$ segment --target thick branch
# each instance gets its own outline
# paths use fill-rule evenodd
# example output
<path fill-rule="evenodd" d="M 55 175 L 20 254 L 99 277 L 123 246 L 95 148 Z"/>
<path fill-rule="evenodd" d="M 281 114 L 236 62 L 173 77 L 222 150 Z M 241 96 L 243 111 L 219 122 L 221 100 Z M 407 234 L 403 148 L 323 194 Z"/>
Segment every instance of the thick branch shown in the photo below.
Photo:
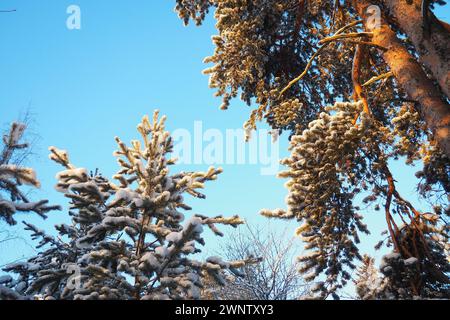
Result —
<path fill-rule="evenodd" d="M 430 27 L 429 25 L 430 35 L 423 31 L 424 23 L 420 8 L 421 4 L 421 0 L 404 1 L 392 0 L 383 0 L 384 5 L 388 8 L 390 14 L 394 16 L 399 26 L 407 35 L 414 45 L 420 56 L 420 60 L 431 72 L 439 84 L 443 92 L 450 98 L 450 32 L 446 29 L 446 25 L 437 20 L 431 12 L 427 14 L 432 17 L 429 19 Z"/>
<path fill-rule="evenodd" d="M 444 153 L 450 157 L 450 105 L 444 101 L 440 92 L 426 75 L 421 66 L 403 45 L 394 32 L 381 17 L 381 26 L 373 30 L 373 35 L 372 42 L 388 49 L 381 52 L 384 60 L 387 63 L 399 84 L 409 96 L 410 98 L 418 103 L 418 111 L 426 123 L 428 127 L 433 133 L 436 140 Z M 372 4 L 367 0 L 361 0 L 352 2 L 361 17 L 366 17 L 366 8 Z"/>

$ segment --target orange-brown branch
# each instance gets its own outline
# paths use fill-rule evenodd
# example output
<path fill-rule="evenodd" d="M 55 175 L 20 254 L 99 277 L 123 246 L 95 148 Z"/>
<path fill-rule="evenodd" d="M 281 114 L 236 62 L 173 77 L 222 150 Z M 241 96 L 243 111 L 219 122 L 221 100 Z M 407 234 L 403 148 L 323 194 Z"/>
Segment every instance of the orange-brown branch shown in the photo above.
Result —
<path fill-rule="evenodd" d="M 355 101 L 361 100 L 363 103 L 363 111 L 369 114 L 371 113 L 368 102 L 362 87 L 360 80 L 362 76 L 361 68 L 362 70 L 363 61 L 367 56 L 367 48 L 362 45 L 357 45 L 355 51 L 352 68 L 352 79 L 354 90 L 353 97 Z M 355 126 L 359 116 L 359 114 L 355 117 L 354 124 Z"/>
<path fill-rule="evenodd" d="M 388 184 L 388 189 L 386 201 L 385 206 L 385 216 L 388 228 L 389 233 L 392 241 L 393 242 L 395 251 L 399 252 L 400 253 L 402 252 L 399 244 L 397 238 L 397 234 L 393 229 L 392 225 L 393 219 L 391 215 L 390 208 L 395 188 L 392 176 L 388 176 L 387 178 Z"/>
<path fill-rule="evenodd" d="M 390 68 L 399 85 L 416 104 L 419 113 L 429 129 L 433 132 L 435 138 L 443 152 L 450 157 L 450 105 L 443 98 L 441 93 L 431 80 L 427 76 L 419 63 L 398 38 L 396 34 L 386 22 L 383 17 L 380 17 L 381 23 L 380 27 L 373 30 L 372 42 L 387 49 L 381 52 L 383 59 Z M 358 13 L 363 19 L 367 19 L 366 10 L 372 3 L 368 0 L 355 0 L 351 3 Z M 402 1 L 395 1 L 399 3 Z"/>
<path fill-rule="evenodd" d="M 420 60 L 431 72 L 445 94 L 450 98 L 450 59 L 448 58 L 450 54 L 450 34 L 447 24 L 440 21 L 430 11 L 431 34 L 427 35 L 422 28 L 424 22 L 421 10 L 420 9 L 422 0 L 398 1 L 399 0 L 382 0 L 381 2 L 385 5 L 390 14 L 394 17 L 398 25 L 407 35 L 420 55 Z"/>

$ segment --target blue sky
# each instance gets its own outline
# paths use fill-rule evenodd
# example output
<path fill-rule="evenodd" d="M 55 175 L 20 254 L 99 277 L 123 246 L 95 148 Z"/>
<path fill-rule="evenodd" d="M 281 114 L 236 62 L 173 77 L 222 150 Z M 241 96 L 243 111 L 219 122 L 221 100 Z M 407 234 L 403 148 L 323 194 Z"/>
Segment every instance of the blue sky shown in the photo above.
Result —
<path fill-rule="evenodd" d="M 175 1 L 157 0 L 110 1 L 106 0 L 46 0 L 34 1 L 18 0 L 14 1 L 2 0 L 0 9 L 18 9 L 13 13 L 0 13 L 0 33 L 2 44 L 0 52 L 0 124 L 4 127 L 29 108 L 34 115 L 33 131 L 40 136 L 35 155 L 29 162 L 35 168 L 43 187 L 34 193 L 35 198 L 48 198 L 53 203 L 65 204 L 64 198 L 53 189 L 55 175 L 60 168 L 49 161 L 47 147 L 51 145 L 68 150 L 75 165 L 91 169 L 100 168 L 104 175 L 111 176 L 117 168 L 112 152 L 115 148 L 114 136 L 119 136 L 126 142 L 138 136 L 134 128 L 144 114 L 151 114 L 155 108 L 168 115 L 168 130 L 180 128 L 192 129 L 195 120 L 202 120 L 204 128 L 230 129 L 241 128 L 251 109 L 235 99 L 229 111 L 219 111 L 220 99 L 213 97 L 213 91 L 208 88 L 208 78 L 200 72 L 207 66 L 201 61 L 214 50 L 210 38 L 215 32 L 213 18 L 209 17 L 202 27 L 184 27 L 173 10 Z M 259 209 L 283 207 L 286 190 L 282 185 L 286 182 L 271 176 L 262 176 L 258 165 L 224 165 L 224 173 L 206 188 L 207 200 L 190 200 L 195 213 L 231 215 L 237 213 L 251 223 L 264 224 L 266 220 L 258 216 Z M 405 197 L 414 197 L 413 170 L 395 164 L 393 172 Z M 0 248 L 0 264 L 33 252 L 21 240 Z M 81 7 L 82 30 L 68 30 L 66 26 L 66 8 L 73 3 Z M 368 212 L 366 222 L 376 238 L 385 225 L 381 213 Z M 45 222 L 35 217 L 30 217 L 31 221 L 43 229 L 68 219 L 64 212 L 55 212 Z M 208 165 L 172 167 L 172 170 L 207 169 Z M 287 155 L 287 136 L 282 136 L 280 149 L 282 157 Z M 450 9 L 439 8 L 438 16 L 449 21 Z M 370 237 L 363 243 L 363 250 L 371 252 L 374 241 Z M 280 221 L 271 223 L 282 227 L 287 223 Z M 19 234 L 26 234 L 15 228 Z"/>
<path fill-rule="evenodd" d="M 2 8 L 15 8 L 18 12 L 1 14 L 0 33 L 4 43 L 0 56 L 0 83 L 3 93 L 0 97 L 0 123 L 4 127 L 29 107 L 34 116 L 33 131 L 40 136 L 35 156 L 30 161 L 42 183 L 42 188 L 33 196 L 47 198 L 54 203 L 65 203 L 64 198 L 53 189 L 55 183 L 54 176 L 61 168 L 47 159 L 47 147 L 52 145 L 69 150 L 73 164 L 91 169 L 100 168 L 103 174 L 110 177 L 118 169 L 112 153 L 116 146 L 114 139 L 116 135 L 127 141 L 137 137 L 136 126 L 144 114 L 151 114 L 155 108 L 168 117 L 167 127 L 171 131 L 180 127 L 193 131 L 194 121 L 201 120 L 204 128 L 231 129 L 241 128 L 248 115 L 249 108 L 237 100 L 228 112 L 219 110 L 220 100 L 213 97 L 213 91 L 208 88 L 208 77 L 200 73 L 204 68 L 203 59 L 214 51 L 210 38 L 215 32 L 213 19 L 208 20 L 202 28 L 193 26 L 185 27 L 173 11 L 174 1 L 115 1 L 113 6 L 110 1 L 61 1 L 48 0 L 39 2 L 23 1 L 1 1 Z M 197 213 L 233 215 L 237 213 L 246 219 L 265 221 L 257 216 L 260 209 L 283 206 L 286 193 L 282 181 L 272 176 L 261 176 L 259 165 L 223 165 L 224 173 L 206 187 L 207 200 L 189 200 Z M 82 29 L 69 31 L 66 27 L 66 8 L 74 2 L 81 7 Z M 20 243 L 14 243 L 22 249 L 1 248 L 0 265 L 23 251 L 29 254 L 29 247 Z M 56 212 L 45 222 L 37 218 L 29 218 L 42 229 L 65 220 L 65 214 Z M 190 169 L 204 170 L 209 167 L 205 165 L 172 167 L 173 171 Z M 281 148 L 286 156 L 287 142 L 283 141 Z"/>

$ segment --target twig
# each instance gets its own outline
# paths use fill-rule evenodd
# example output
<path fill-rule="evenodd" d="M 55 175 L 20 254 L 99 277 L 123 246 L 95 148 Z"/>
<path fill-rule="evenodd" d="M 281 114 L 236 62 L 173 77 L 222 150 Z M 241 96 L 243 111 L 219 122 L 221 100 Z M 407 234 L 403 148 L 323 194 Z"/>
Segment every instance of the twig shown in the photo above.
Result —
<path fill-rule="evenodd" d="M 337 31 L 336 31 L 335 35 L 340 34 L 349 29 L 358 25 L 359 25 L 363 23 L 363 20 L 358 20 L 348 24 Z"/>
<path fill-rule="evenodd" d="M 338 34 L 325 38 L 319 41 L 318 43 L 322 45 L 329 42 L 341 39 L 354 38 L 369 37 L 373 36 L 373 33 L 369 32 L 355 32 L 357 33 Z"/>
<path fill-rule="evenodd" d="M 296 83 L 302 79 L 307 73 L 311 67 L 314 60 L 317 56 L 321 54 L 321 52 L 333 41 L 329 41 L 329 42 L 324 43 L 313 55 L 309 60 L 303 72 L 297 77 L 288 83 L 288 85 L 281 90 L 279 96 L 278 94 L 278 99 L 280 99 L 284 93 L 288 90 Z M 360 20 L 359 20 L 351 23 L 345 26 L 340 29 L 335 33 L 334 37 L 338 36 L 342 33 L 350 28 L 351 28 L 360 24 L 364 21 Z"/>
<path fill-rule="evenodd" d="M 350 39 L 337 39 L 334 41 L 343 41 L 348 43 L 352 43 L 360 45 L 364 45 L 373 47 L 383 51 L 387 51 L 388 50 L 387 48 L 374 43 L 373 42 L 356 40 Z"/>
<path fill-rule="evenodd" d="M 307 64 L 303 72 L 296 78 L 289 82 L 289 83 L 280 93 L 278 97 L 278 99 L 288 90 L 296 83 L 302 79 L 307 73 L 312 65 L 312 64 L 314 60 L 323 50 L 327 45 L 324 45 L 318 49 L 310 59 Z"/>
<path fill-rule="evenodd" d="M 391 71 L 377 76 L 375 76 L 370 79 L 362 85 L 364 87 L 369 85 L 375 82 L 385 78 L 391 78 L 389 77 L 393 76 L 393 72 Z"/>

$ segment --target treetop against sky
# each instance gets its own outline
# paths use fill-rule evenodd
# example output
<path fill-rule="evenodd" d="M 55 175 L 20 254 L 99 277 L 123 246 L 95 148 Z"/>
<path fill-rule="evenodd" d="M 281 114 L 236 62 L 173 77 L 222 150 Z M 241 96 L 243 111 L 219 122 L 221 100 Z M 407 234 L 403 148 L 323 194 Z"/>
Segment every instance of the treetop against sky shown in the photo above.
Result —
<path fill-rule="evenodd" d="M 64 196 L 53 189 L 56 174 L 60 169 L 47 158 L 47 146 L 56 146 L 70 150 L 71 161 L 79 167 L 101 170 L 104 176 L 110 178 L 117 170 L 117 164 L 110 160 L 118 136 L 128 143 L 135 137 L 133 129 L 143 116 L 157 109 L 168 118 L 167 129 L 173 134 L 176 156 L 180 157 L 176 170 L 205 171 L 211 165 L 224 167 L 219 180 L 206 189 L 207 201 L 188 200 L 197 213 L 238 215 L 248 223 L 259 224 L 268 221 L 258 213 L 273 217 L 315 216 L 316 211 L 303 208 L 298 199 L 310 201 L 328 195 L 314 177 L 320 174 L 330 187 L 335 181 L 314 168 L 306 176 L 295 171 L 299 158 L 306 162 L 329 156 L 325 147 L 312 153 L 298 144 L 316 143 L 317 130 L 354 138 L 350 144 L 363 155 L 367 145 L 379 145 L 380 149 L 366 156 L 370 164 L 385 161 L 382 154 L 391 152 L 386 161 L 391 173 L 376 167 L 383 177 L 394 177 L 396 190 L 422 212 L 432 211 L 432 203 L 417 196 L 415 173 L 423 166 L 416 159 L 420 151 L 406 152 L 390 134 L 383 135 L 392 125 L 399 140 L 406 136 L 401 130 L 402 123 L 415 120 L 411 101 L 399 106 L 395 101 L 412 92 L 388 82 L 392 78 L 383 61 L 390 58 L 374 52 L 382 45 L 370 47 L 374 66 L 388 85 L 366 98 L 356 90 L 364 104 L 335 104 L 354 99 L 355 60 L 368 52 L 354 50 L 355 41 L 339 45 L 315 41 L 331 35 L 339 36 L 338 28 L 325 32 L 321 10 L 329 10 L 331 5 L 319 0 L 316 8 L 309 8 L 311 22 L 305 30 L 299 29 L 300 38 L 291 37 L 292 29 L 299 28 L 297 18 L 302 7 L 269 6 L 261 0 L 259 9 L 235 9 L 254 24 L 250 29 L 239 16 L 223 19 L 229 12 L 226 0 L 220 3 L 216 17 L 212 8 L 200 27 L 191 24 L 185 27 L 173 9 L 176 1 L 94 1 L 80 0 L 75 2 L 43 0 L 38 3 L 26 1 L 2 1 L 2 9 L 15 8 L 15 12 L 1 13 L 0 26 L 4 49 L 0 53 L 0 86 L 4 89 L 0 99 L 0 119 L 5 129 L 26 110 L 31 110 L 33 122 L 29 129 L 39 136 L 28 164 L 36 170 L 42 187 L 31 194 L 50 200 L 51 204 L 65 204 Z M 348 216 L 363 234 L 367 225 L 371 235 L 361 235 L 360 251 L 380 259 L 386 250 L 377 251 L 373 249 L 386 225 L 383 214 L 365 203 L 371 191 L 361 192 L 359 185 L 357 190 L 346 189 L 364 214 L 363 224 L 344 197 L 339 198 L 340 207 L 339 216 Z M 33 254 L 34 250 L 21 240 L 15 242 L 16 250 L 1 247 L 0 265 Z M 55 212 L 45 222 L 32 215 L 28 220 L 43 229 L 67 221 L 67 215 Z M 318 49 L 322 53 L 312 65 L 309 75 L 289 83 L 307 67 L 306 62 Z M 334 17 L 341 27 L 353 20 L 357 13 L 343 10 Z M 336 130 L 327 121 L 350 125 L 352 116 L 359 123 L 359 130 Z M 447 6 L 435 6 L 434 13 L 438 19 L 450 21 L 450 10 Z M 362 164 L 350 174 L 344 188 L 368 172 Z M 309 228 L 294 222 L 270 221 L 277 228 Z M 235 51 L 222 48 L 224 38 L 247 50 Z M 345 160 L 348 168 L 365 161 L 357 155 Z M 217 250 L 214 237 L 209 235 L 207 252 Z M 407 143 L 427 143 L 415 132 Z M 379 40 L 376 33 L 363 35 L 362 41 Z M 289 187 L 297 183 L 312 187 L 301 191 Z M 197 15 L 208 5 L 207 1 L 198 1 L 206 5 L 187 13 Z M 361 141 L 371 129 L 376 140 Z M 361 70 L 360 78 L 371 79 L 373 74 Z M 239 143 L 256 128 L 249 143 Z M 13 227 L 20 236 L 29 237 L 20 227 Z M 348 257 L 359 255 L 350 247 L 345 253 Z M 282 175 L 290 180 L 276 178 L 275 173 L 287 169 Z M 405 158 L 417 163 L 415 167 L 405 165 Z M 307 49 L 300 52 L 294 49 L 296 43 Z M 338 136 L 330 149 L 339 149 Z M 366 114 L 373 114 L 377 118 L 374 122 Z M 361 22 L 348 28 L 361 28 Z M 277 18 L 284 23 L 277 29 Z M 200 72 L 206 68 L 210 78 Z M 339 161 L 331 157 L 330 166 Z M 367 257 L 367 269 L 373 262 Z M 387 129 L 382 132 L 376 131 L 380 126 Z M 328 111 L 320 108 L 332 105 Z M 293 206 L 286 209 L 286 201 Z M 282 167 L 277 160 L 284 159 Z M 280 14 L 287 9 L 286 17 Z M 264 81 L 252 81 L 266 77 Z"/>

